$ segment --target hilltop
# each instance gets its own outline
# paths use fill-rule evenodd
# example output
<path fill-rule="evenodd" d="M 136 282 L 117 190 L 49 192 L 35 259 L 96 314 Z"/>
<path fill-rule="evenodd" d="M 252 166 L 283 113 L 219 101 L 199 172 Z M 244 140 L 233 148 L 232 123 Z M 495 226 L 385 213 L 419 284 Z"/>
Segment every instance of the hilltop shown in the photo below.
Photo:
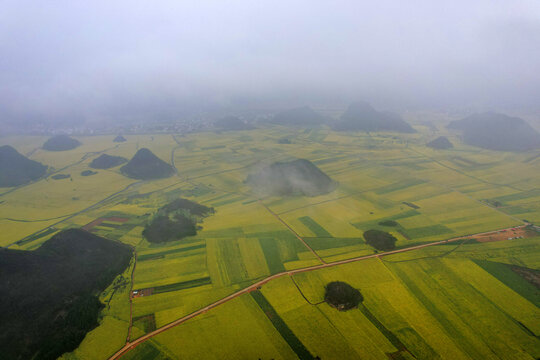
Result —
<path fill-rule="evenodd" d="M 126 158 L 118 156 L 113 156 L 106 154 L 102 154 L 91 162 L 89 166 L 96 169 L 107 169 L 118 166 L 129 161 Z"/>
<path fill-rule="evenodd" d="M 426 144 L 426 146 L 436 149 L 446 149 L 453 148 L 453 144 L 449 141 L 447 137 L 443 136 L 441 136 Z"/>
<path fill-rule="evenodd" d="M 256 128 L 254 126 L 245 122 L 239 118 L 234 116 L 230 116 L 219 119 L 213 124 L 218 129 L 224 131 L 232 131 L 251 130 Z"/>
<path fill-rule="evenodd" d="M 521 118 L 513 117 L 503 114 L 490 112 L 471 115 L 461 120 L 452 121 L 447 127 L 450 129 L 454 129 L 462 131 L 463 139 L 466 144 L 492 150 L 507 151 L 523 151 L 535 149 L 540 147 L 540 134 Z"/>
<path fill-rule="evenodd" d="M 303 159 L 298 159 L 290 162 L 276 162 L 268 166 L 262 168 L 247 177 L 246 182 L 256 191 L 260 193 L 272 195 L 295 195 L 299 194 L 309 196 L 315 196 L 327 193 L 333 191 L 337 184 L 326 174 L 310 161 Z"/>
<path fill-rule="evenodd" d="M 128 141 L 121 135 L 116 136 L 113 140 L 113 142 L 123 142 Z"/>
<path fill-rule="evenodd" d="M 73 149 L 81 145 L 81 142 L 66 135 L 58 135 L 50 138 L 43 144 L 42 149 L 50 151 L 64 151 Z"/>
<path fill-rule="evenodd" d="M 288 126 L 312 126 L 319 125 L 323 124 L 327 122 L 327 118 L 320 114 L 316 112 L 308 106 L 283 111 L 278 113 L 271 119 L 268 121 L 271 123 Z"/>
<path fill-rule="evenodd" d="M 341 131 L 364 131 L 368 132 L 375 131 L 386 131 L 408 133 L 412 133 L 416 132 L 413 128 L 398 115 L 392 113 L 376 111 L 371 105 L 366 102 L 358 102 L 350 105 L 341 117 L 339 121 L 334 125 L 334 130 Z"/>
<path fill-rule="evenodd" d="M 121 172 L 125 175 L 132 178 L 145 180 L 165 178 L 173 175 L 175 171 L 172 166 L 159 158 L 146 148 L 143 148 L 138 150 L 131 160 L 127 164 L 120 168 Z"/>
<path fill-rule="evenodd" d="M 39 162 L 29 159 L 21 154 L 15 149 L 8 145 L 0 146 L 0 187 L 11 187 L 21 185 L 37 179 L 41 177 L 46 173 L 47 167 Z"/>
<path fill-rule="evenodd" d="M 72 351 L 80 344 L 87 332 L 97 326 L 99 312 L 103 306 L 98 298 L 98 294 L 105 290 L 115 277 L 126 269 L 132 256 L 132 250 L 126 245 L 103 238 L 79 229 L 72 229 L 59 232 L 35 251 L 23 251 L 0 248 L 0 308 L 2 312 L 2 320 L 0 324 L 0 344 L 3 359 L 55 359 L 65 352 Z"/>

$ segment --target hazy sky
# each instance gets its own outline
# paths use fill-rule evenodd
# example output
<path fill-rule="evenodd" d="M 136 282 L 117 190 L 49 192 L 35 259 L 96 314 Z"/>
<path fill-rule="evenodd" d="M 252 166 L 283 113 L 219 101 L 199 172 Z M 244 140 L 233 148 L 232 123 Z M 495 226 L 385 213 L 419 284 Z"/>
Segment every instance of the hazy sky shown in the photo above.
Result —
<path fill-rule="evenodd" d="M 423 107 L 502 110 L 520 108 L 538 112 L 540 105 L 540 1 L 406 1 L 179 1 L 48 1 L 0 0 L 0 113 L 1 117 L 88 118 L 173 115 L 195 104 L 243 105 L 273 103 L 324 104 L 345 103 L 359 98 L 380 106 L 418 109 Z"/>

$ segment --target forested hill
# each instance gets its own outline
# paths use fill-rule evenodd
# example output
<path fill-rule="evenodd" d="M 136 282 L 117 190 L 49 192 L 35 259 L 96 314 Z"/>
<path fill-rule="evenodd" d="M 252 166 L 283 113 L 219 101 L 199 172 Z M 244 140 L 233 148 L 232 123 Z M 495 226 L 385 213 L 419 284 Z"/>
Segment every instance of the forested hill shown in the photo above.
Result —
<path fill-rule="evenodd" d="M 451 122 L 447 127 L 451 129 L 461 130 L 463 137 L 463 141 L 467 144 L 491 150 L 510 151 L 523 151 L 535 149 L 540 147 L 540 134 L 521 118 L 513 117 L 503 114 L 490 112 L 471 115 L 461 120 Z"/>
<path fill-rule="evenodd" d="M 102 305 L 98 298 L 99 293 L 106 289 L 116 276 L 126 269 L 132 256 L 132 249 L 126 245 L 103 238 L 79 229 L 69 229 L 55 235 L 35 251 L 23 251 L 0 248 L 0 336 L 0 347 L 3 359 L 55 359 L 65 352 L 74 350 L 83 339 L 86 333 L 98 325 L 98 316 Z"/>
<path fill-rule="evenodd" d="M 47 166 L 35 161 L 29 159 L 18 152 L 11 146 L 6 145 L 0 147 L 0 187 L 8 187 L 17 186 L 37 179 L 43 176 L 46 172 Z"/>
<path fill-rule="evenodd" d="M 338 131 L 363 131 L 367 132 L 384 131 L 407 133 L 415 133 L 414 129 L 398 115 L 393 113 L 377 111 L 371 105 L 366 102 L 358 102 L 351 104 L 343 114 L 338 122 L 334 125 L 334 129 Z"/>

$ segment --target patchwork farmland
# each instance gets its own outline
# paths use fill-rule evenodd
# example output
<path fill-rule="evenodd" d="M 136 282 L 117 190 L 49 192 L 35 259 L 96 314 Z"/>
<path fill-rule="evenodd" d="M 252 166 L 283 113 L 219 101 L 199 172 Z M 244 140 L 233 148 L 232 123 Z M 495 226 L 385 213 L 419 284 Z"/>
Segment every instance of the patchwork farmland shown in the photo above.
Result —
<path fill-rule="evenodd" d="M 112 143 L 113 136 L 80 137 L 81 147 L 58 154 L 32 148 L 24 137 L 0 138 L 0 145 L 9 144 L 54 168 L 51 173 L 70 173 L 71 179 L 53 180 L 49 176 L 19 188 L 0 188 L 1 247 L 33 251 L 60 230 L 77 227 L 132 246 L 136 253 L 129 268 L 99 296 L 103 304 L 98 327 L 89 332 L 77 349 L 63 355 L 63 359 L 114 359 L 120 350 L 123 359 L 205 358 L 320 359 L 372 358 L 407 359 L 535 359 L 540 357 L 540 296 L 537 289 L 540 266 L 540 234 L 527 224 L 540 224 L 540 158 L 530 153 L 513 153 L 479 150 L 455 141 L 455 149 L 439 151 L 423 146 L 426 135 L 420 126 L 416 134 L 360 133 L 337 133 L 325 128 L 302 131 L 278 126 L 269 126 L 254 130 L 222 133 L 204 132 L 185 135 L 125 135 L 126 143 Z M 298 158 L 309 160 L 338 184 L 333 191 L 312 197 L 293 194 L 289 196 L 260 195 L 245 181 L 259 163 L 285 162 Z M 164 243 L 147 242 L 141 232 L 160 208 L 180 197 L 215 209 L 215 213 L 201 220 L 196 235 Z M 79 175 L 99 153 L 131 158 L 139 148 L 147 148 L 178 171 L 173 177 L 155 180 L 137 180 L 124 177 L 117 166 L 87 177 Z M 341 313 L 324 302 L 324 286 L 331 281 L 345 281 L 362 292 L 364 300 L 358 308 Z M 395 237 L 395 252 L 387 254 L 367 244 L 363 234 L 369 230 L 380 230 Z M 203 309 L 236 293 L 234 297 L 211 308 Z M 172 327 L 170 323 L 198 314 Z M 292 144 L 278 143 L 285 136 Z"/>

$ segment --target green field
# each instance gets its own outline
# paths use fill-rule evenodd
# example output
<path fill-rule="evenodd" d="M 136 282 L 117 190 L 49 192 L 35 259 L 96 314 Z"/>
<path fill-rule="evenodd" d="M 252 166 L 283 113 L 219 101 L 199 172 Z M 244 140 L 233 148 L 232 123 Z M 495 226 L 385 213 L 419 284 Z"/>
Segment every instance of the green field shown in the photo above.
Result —
<path fill-rule="evenodd" d="M 37 149 L 45 137 L 0 137 L 0 145 L 9 144 L 25 154 L 54 168 L 49 171 L 70 174 L 72 179 L 54 180 L 48 177 L 25 186 L 0 189 L 0 246 L 26 250 L 35 249 L 59 230 L 87 225 L 98 219 L 107 219 L 91 229 L 96 234 L 135 246 L 137 263 L 121 277 L 100 298 L 106 304 L 100 323 L 66 359 L 106 359 L 125 344 L 130 322 L 129 290 L 153 289 L 153 294 L 132 299 L 132 340 L 185 316 L 273 274 L 314 266 L 332 262 L 376 253 L 364 240 L 363 233 L 373 228 L 394 234 L 399 248 L 521 225 L 524 220 L 540 224 L 540 158 L 531 153 L 509 153 L 479 150 L 452 139 L 456 148 L 439 152 L 423 146 L 428 135 L 421 126 L 417 134 L 335 133 L 326 128 L 307 131 L 276 126 L 241 132 L 203 132 L 186 135 L 127 135 L 126 143 L 112 143 L 113 136 L 78 137 L 83 146 L 59 153 Z M 515 268 L 540 270 L 540 237 L 488 243 L 458 242 L 276 278 L 252 293 L 245 294 L 151 338 L 127 354 L 125 359 L 203 358 L 208 359 L 286 359 L 318 357 L 322 359 L 439 359 L 534 359 L 540 357 L 540 294 Z M 288 161 L 296 158 L 307 158 L 339 184 L 334 191 L 320 196 L 260 197 L 244 181 L 258 162 Z M 216 209 L 214 214 L 204 219 L 196 236 L 167 243 L 149 243 L 141 236 L 142 229 L 157 209 L 179 196 Z M 124 177 L 117 167 L 86 177 L 80 175 L 101 152 L 130 158 L 142 146 L 177 168 L 178 174 L 163 180 L 138 181 Z M 365 300 L 359 309 L 340 313 L 323 302 L 325 283 L 342 280 L 361 290 Z M 380 225 L 385 220 L 395 220 L 396 226 Z M 286 136 L 293 144 L 277 143 Z"/>

